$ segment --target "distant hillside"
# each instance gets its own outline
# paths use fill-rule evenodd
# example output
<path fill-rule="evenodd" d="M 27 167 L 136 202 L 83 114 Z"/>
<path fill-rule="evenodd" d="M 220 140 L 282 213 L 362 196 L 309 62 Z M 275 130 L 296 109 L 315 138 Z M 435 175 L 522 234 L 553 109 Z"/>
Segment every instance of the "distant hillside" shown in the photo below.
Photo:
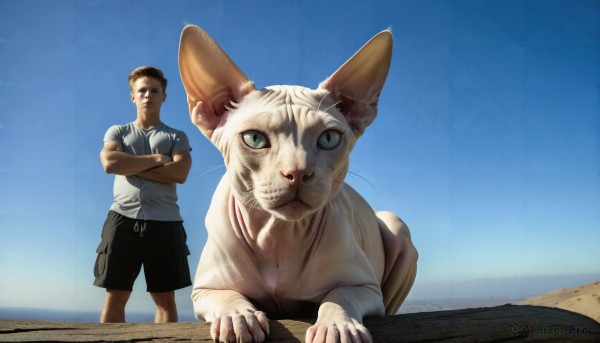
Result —
<path fill-rule="evenodd" d="M 572 288 L 565 288 L 523 301 L 521 304 L 526 305 L 546 306 L 559 308 L 582 314 L 600 322 L 600 282 L 596 282 L 589 284 Z"/>

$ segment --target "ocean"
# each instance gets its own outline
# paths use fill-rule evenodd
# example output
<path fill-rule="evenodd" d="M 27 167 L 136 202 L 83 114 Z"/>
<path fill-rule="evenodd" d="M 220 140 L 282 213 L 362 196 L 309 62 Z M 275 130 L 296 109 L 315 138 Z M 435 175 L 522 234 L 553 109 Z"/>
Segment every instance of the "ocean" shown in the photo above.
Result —
<path fill-rule="evenodd" d="M 46 309 L 26 308 L 0 307 L 0 319 L 30 320 L 41 321 L 56 321 L 73 322 L 98 323 L 100 314 L 99 311 L 84 311 L 62 310 Z M 132 323 L 152 323 L 154 320 L 154 312 L 145 313 L 137 312 L 126 312 L 126 321 Z M 179 322 L 193 322 L 197 321 L 192 313 L 179 313 Z"/>
<path fill-rule="evenodd" d="M 525 299 L 504 297 L 505 298 L 473 298 L 451 299 L 419 300 L 409 300 L 405 301 L 398 312 L 399 314 L 408 313 L 450 310 L 465 308 L 498 306 L 509 303 L 515 304 Z M 99 311 L 83 311 L 63 310 L 7 307 L 0 307 L 0 319 L 32 320 L 49 321 L 80 322 L 97 323 L 99 319 Z M 126 321 L 130 323 L 152 323 L 154 320 L 154 312 L 130 312 L 126 311 Z M 180 322 L 193 322 L 197 321 L 192 313 L 180 311 L 178 314 Z"/>

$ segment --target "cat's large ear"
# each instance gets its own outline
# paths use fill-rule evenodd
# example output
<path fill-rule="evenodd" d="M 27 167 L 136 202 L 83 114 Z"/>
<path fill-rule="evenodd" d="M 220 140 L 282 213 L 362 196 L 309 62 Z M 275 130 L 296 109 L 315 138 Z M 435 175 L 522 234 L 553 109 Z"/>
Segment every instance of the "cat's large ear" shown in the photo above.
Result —
<path fill-rule="evenodd" d="M 377 115 L 377 105 L 380 93 L 385 82 L 391 63 L 393 40 L 391 32 L 387 30 L 376 35 L 369 41 L 331 76 L 319 84 L 319 88 L 328 90 L 338 103 L 338 107 L 344 115 L 357 138 L 363 134 L 366 127 L 370 125 Z"/>
<path fill-rule="evenodd" d="M 247 94 L 255 89 L 254 85 L 234 63 L 222 49 L 205 31 L 194 25 L 188 25 L 182 31 L 179 48 L 179 65 L 180 73 L 187 96 L 191 120 L 201 131 L 206 137 L 210 139 L 214 130 L 219 124 L 228 104 L 239 101 Z"/>

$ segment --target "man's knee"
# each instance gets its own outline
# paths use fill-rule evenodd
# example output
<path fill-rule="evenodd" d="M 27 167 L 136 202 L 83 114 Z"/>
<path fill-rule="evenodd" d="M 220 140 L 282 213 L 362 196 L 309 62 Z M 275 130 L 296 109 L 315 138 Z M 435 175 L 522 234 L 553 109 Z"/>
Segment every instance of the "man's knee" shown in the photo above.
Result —
<path fill-rule="evenodd" d="M 106 289 L 106 303 L 112 306 L 117 306 L 124 307 L 128 301 L 129 298 L 131 294 L 131 292 L 127 291 L 110 289 Z"/>
<path fill-rule="evenodd" d="M 151 295 L 156 305 L 165 309 L 174 308 L 176 304 L 175 299 L 175 293 L 176 292 L 173 291 L 169 292 L 152 292 Z"/>

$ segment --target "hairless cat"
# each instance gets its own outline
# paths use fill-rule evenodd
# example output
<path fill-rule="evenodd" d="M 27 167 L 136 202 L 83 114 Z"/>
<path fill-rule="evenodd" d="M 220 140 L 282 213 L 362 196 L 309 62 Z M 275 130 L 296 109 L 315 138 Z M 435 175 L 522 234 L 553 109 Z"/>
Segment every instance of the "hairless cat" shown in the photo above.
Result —
<path fill-rule="evenodd" d="M 271 86 L 258 90 L 210 36 L 197 26 L 189 25 L 182 32 L 179 50 L 179 66 L 188 101 L 191 120 L 222 153 L 227 170 L 216 189 L 205 221 L 208 237 L 198 265 L 192 295 L 195 313 L 198 319 L 211 322 L 211 336 L 217 342 L 263 342 L 269 333 L 269 319 L 317 317 L 315 324 L 306 331 L 306 342 L 371 342 L 372 338 L 363 323 L 363 317 L 395 314 L 415 280 L 418 253 L 412 243 L 408 228 L 398 216 L 388 211 L 377 212 L 352 188 L 344 182 L 349 165 L 349 155 L 357 140 L 376 117 L 378 99 L 391 63 L 392 37 L 390 30 L 381 32 L 368 41 L 361 49 L 315 89 L 298 86 Z"/>

